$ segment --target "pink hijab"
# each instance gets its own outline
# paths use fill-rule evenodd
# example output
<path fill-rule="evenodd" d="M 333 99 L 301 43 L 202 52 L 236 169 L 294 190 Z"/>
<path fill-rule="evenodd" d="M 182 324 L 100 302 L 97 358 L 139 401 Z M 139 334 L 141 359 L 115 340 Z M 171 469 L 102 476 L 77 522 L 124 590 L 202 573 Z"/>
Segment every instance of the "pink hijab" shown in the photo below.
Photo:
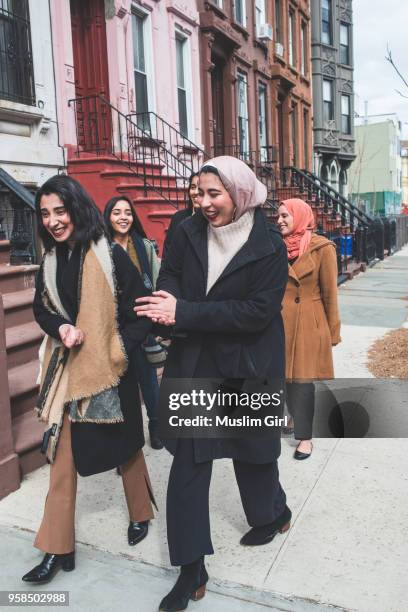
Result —
<path fill-rule="evenodd" d="M 217 170 L 223 184 L 236 206 L 236 210 L 234 220 L 236 221 L 246 212 L 250 209 L 257 207 L 263 204 L 267 197 L 267 189 L 265 185 L 259 181 L 253 171 L 249 168 L 247 164 L 239 159 L 231 156 L 220 156 L 209 160 L 202 167 L 212 166 Z"/>
<path fill-rule="evenodd" d="M 294 220 L 293 230 L 292 233 L 284 238 L 288 253 L 288 259 L 291 260 L 301 256 L 305 253 L 309 246 L 312 235 L 312 231 L 315 225 L 314 216 L 310 205 L 299 198 L 285 199 L 279 204 L 284 205 Z"/>

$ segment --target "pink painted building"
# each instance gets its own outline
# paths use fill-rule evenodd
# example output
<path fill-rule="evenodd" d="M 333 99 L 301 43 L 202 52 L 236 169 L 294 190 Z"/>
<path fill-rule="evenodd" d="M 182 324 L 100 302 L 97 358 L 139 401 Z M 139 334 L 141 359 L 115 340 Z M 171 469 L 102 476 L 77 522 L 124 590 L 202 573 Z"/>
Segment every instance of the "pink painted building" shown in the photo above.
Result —
<path fill-rule="evenodd" d="M 51 9 L 60 143 L 65 146 L 68 172 L 79 180 L 91 192 L 101 209 L 108 198 L 120 192 L 132 196 L 148 235 L 161 243 L 171 215 L 184 198 L 185 179 L 199 155 L 194 145 L 200 147 L 203 140 L 201 130 L 199 47 L 199 17 L 195 0 L 138 0 L 52 0 Z"/>

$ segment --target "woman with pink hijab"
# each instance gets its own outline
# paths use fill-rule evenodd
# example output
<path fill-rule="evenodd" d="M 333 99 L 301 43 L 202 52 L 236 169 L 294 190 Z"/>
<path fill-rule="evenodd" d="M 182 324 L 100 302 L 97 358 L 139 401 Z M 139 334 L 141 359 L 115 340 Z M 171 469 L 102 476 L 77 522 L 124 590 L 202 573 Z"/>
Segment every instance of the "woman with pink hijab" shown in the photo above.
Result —
<path fill-rule="evenodd" d="M 288 409 L 293 416 L 295 436 L 299 443 L 294 454 L 294 459 L 303 460 L 309 458 L 312 452 L 312 427 L 315 401 L 313 380 L 334 378 L 332 351 L 332 347 L 340 342 L 340 323 L 337 296 L 337 260 L 335 244 L 324 237 L 313 233 L 315 223 L 312 208 L 301 199 L 295 198 L 282 201 L 279 210 L 278 224 L 287 248 L 289 264 L 289 278 L 283 302 L 283 315 L 285 330 L 285 339 L 287 392 L 286 397 Z"/>
<path fill-rule="evenodd" d="M 173 327 L 173 337 L 163 376 L 162 389 L 171 384 L 174 392 L 180 392 L 187 381 L 192 381 L 195 390 L 201 390 L 202 380 L 224 381 L 223 387 L 229 391 L 239 391 L 244 381 L 263 381 L 257 390 L 268 381 L 279 381 L 279 390 L 284 387 L 284 334 L 281 307 L 288 275 L 286 248 L 276 227 L 269 223 L 260 207 L 267 197 L 266 188 L 243 161 L 223 155 L 207 162 L 200 171 L 198 200 L 202 214 L 190 217 L 178 227 L 158 279 L 156 292 L 152 296 L 138 300 L 137 314 Z M 280 428 L 276 427 L 276 435 L 260 438 L 249 434 L 250 427 L 242 426 L 232 437 L 231 428 L 217 429 L 214 436 L 201 429 L 180 430 L 162 438 L 167 450 L 173 454 L 167 494 L 167 529 L 171 565 L 180 566 L 180 574 L 176 584 L 160 604 L 160 611 L 173 612 L 186 609 L 190 599 L 203 598 L 208 575 L 205 566 L 205 556 L 213 554 L 210 529 L 209 492 L 213 459 L 232 458 L 242 503 L 250 529 L 240 540 L 242 546 L 263 546 L 289 529 L 291 516 L 279 478 L 277 459 L 280 453 Z M 237 515 L 228 493 L 229 483 L 225 481 L 225 512 Z M 214 418 L 214 411 L 200 405 L 200 413 Z M 238 402 L 228 414 L 236 414 L 240 407 Z M 217 401 L 216 411 L 223 404 Z M 252 414 L 249 406 L 244 412 Z"/>

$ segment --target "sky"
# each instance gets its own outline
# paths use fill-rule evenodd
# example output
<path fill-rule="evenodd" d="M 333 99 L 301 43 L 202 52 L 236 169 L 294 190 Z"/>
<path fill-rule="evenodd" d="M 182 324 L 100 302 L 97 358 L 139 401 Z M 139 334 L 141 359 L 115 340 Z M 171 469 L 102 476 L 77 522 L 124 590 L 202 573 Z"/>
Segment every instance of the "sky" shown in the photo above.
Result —
<path fill-rule="evenodd" d="M 408 100 L 401 97 L 395 90 L 397 89 L 408 96 L 408 90 L 392 67 L 385 59 L 388 42 L 394 61 L 408 82 L 408 0 L 353 0 L 354 40 L 354 67 L 355 111 L 363 116 L 365 112 L 364 107 L 364 101 L 368 101 L 368 115 L 384 113 L 397 113 L 399 119 L 402 123 L 403 137 L 408 138 Z"/>

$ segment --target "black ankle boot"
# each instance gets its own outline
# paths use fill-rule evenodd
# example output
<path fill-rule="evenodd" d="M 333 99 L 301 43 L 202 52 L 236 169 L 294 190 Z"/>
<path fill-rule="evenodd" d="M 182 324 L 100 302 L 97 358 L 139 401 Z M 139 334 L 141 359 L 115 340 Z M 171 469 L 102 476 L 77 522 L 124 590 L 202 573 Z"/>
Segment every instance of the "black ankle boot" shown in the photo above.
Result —
<path fill-rule="evenodd" d="M 273 522 L 263 526 L 253 528 L 244 535 L 240 541 L 240 544 L 247 546 L 257 546 L 266 544 L 272 541 L 278 532 L 281 533 L 285 533 L 290 527 L 290 523 L 292 514 L 289 508 L 286 505 L 283 513 Z"/>
<path fill-rule="evenodd" d="M 173 588 L 164 598 L 160 604 L 159 609 L 160 612 L 178 612 L 186 609 L 190 600 L 196 601 L 203 598 L 205 594 L 206 584 L 208 580 L 208 575 L 204 563 L 204 556 L 197 561 L 190 564 L 181 566 L 180 570 L 180 574 L 176 583 Z"/>
<path fill-rule="evenodd" d="M 160 438 L 159 433 L 159 423 L 158 419 L 149 419 L 149 428 L 150 442 L 152 449 L 159 450 L 163 448 L 163 444 Z"/>
<path fill-rule="evenodd" d="M 35 567 L 29 572 L 22 577 L 23 581 L 34 583 L 46 583 L 52 580 L 57 571 L 60 569 L 67 572 L 75 569 L 75 552 L 70 552 L 72 553 L 58 555 L 46 553 L 41 563 Z"/>
<path fill-rule="evenodd" d="M 128 529 L 128 542 L 131 547 L 137 544 L 141 541 L 146 537 L 148 533 L 149 521 L 140 521 L 138 522 L 130 521 Z"/>

